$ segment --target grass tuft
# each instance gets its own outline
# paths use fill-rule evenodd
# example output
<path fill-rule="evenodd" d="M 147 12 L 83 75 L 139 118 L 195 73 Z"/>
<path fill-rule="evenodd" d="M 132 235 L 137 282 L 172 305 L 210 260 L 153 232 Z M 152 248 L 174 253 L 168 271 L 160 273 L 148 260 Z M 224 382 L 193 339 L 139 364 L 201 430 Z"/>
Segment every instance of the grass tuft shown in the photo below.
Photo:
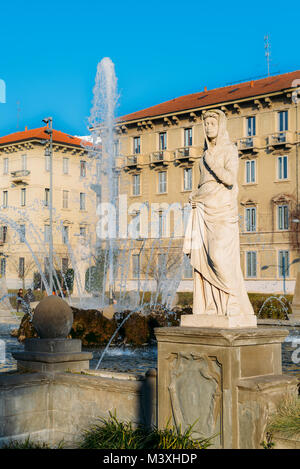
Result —
<path fill-rule="evenodd" d="M 268 425 L 268 431 L 272 433 L 279 433 L 288 437 L 291 437 L 296 435 L 300 435 L 300 397 L 290 397 L 279 404 L 277 410 L 270 418 L 270 422 Z"/>
<path fill-rule="evenodd" d="M 211 438 L 194 440 L 192 437 L 192 430 L 194 425 L 191 425 L 182 433 L 180 429 L 172 428 L 168 426 L 166 429 L 160 430 L 153 428 L 150 429 L 143 426 L 133 427 L 131 422 L 120 422 L 111 412 L 108 419 L 99 418 L 100 423 L 85 431 L 79 447 L 82 449 L 205 449 L 211 445 Z"/>

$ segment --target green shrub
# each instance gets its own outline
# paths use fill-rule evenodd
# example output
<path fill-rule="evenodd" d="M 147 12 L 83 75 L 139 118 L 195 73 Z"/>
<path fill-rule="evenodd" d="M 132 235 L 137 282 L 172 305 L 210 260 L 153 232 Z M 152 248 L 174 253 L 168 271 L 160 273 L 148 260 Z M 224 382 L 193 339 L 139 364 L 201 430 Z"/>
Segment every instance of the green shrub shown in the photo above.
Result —
<path fill-rule="evenodd" d="M 31 441 L 29 436 L 24 440 L 19 441 L 17 440 L 12 440 L 6 444 L 1 447 L 1 449 L 63 449 L 64 445 L 63 441 L 58 444 L 56 448 L 51 448 L 47 443 L 43 442 L 39 442 Z"/>
<path fill-rule="evenodd" d="M 9 289 L 8 292 L 10 295 L 14 295 L 9 297 L 10 301 L 11 304 L 14 309 L 16 309 L 16 299 L 18 291 L 18 289 Z M 44 295 L 42 291 L 38 290 L 33 290 L 34 298 L 35 296 L 35 301 L 41 301 L 44 297 Z M 23 296 L 26 294 L 27 290 L 24 290 L 23 292 Z"/>
<path fill-rule="evenodd" d="M 147 428 L 140 425 L 134 428 L 131 422 L 121 422 L 117 420 L 116 416 L 110 413 L 109 419 L 99 418 L 100 423 L 92 427 L 84 432 L 79 448 L 84 449 L 205 449 L 211 445 L 211 439 L 200 439 L 194 440 L 192 437 L 192 431 L 193 425 L 189 426 L 186 431 L 182 433 L 179 429 L 168 427 L 162 431 L 155 428 Z"/>
<path fill-rule="evenodd" d="M 268 294 L 252 293 L 248 293 L 249 299 L 253 307 L 255 314 L 258 315 L 259 313 L 259 318 L 278 319 L 287 319 L 285 308 L 289 314 L 291 314 L 291 307 L 292 295 L 287 295 L 283 296 L 278 294 Z M 266 302 L 262 310 L 261 309 L 264 303 Z M 275 297 L 275 298 L 269 299 L 271 297 Z M 276 298 L 280 298 L 280 301 Z"/>
<path fill-rule="evenodd" d="M 191 306 L 193 303 L 193 293 L 191 292 L 177 292 L 178 300 L 177 304 L 181 306 Z"/>

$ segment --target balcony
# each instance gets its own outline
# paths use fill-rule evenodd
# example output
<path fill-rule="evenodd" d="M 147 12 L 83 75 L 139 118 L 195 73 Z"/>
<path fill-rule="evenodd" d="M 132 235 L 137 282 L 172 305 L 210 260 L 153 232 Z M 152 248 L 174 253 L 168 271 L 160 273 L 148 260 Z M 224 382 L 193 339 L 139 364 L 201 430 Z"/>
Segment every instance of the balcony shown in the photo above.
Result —
<path fill-rule="evenodd" d="M 293 143 L 295 142 L 294 133 L 290 131 L 280 131 L 282 132 L 277 132 L 268 136 L 268 145 L 271 150 L 273 150 L 279 148 L 283 148 L 287 149 L 291 148 Z"/>
<path fill-rule="evenodd" d="M 171 158 L 172 153 L 166 150 L 159 150 L 161 151 L 152 152 L 150 155 L 150 167 L 157 167 L 169 165 Z"/>
<path fill-rule="evenodd" d="M 129 171 L 132 170 L 140 169 L 141 167 L 141 162 L 142 156 L 139 154 L 133 154 L 135 155 L 130 155 L 125 157 L 125 170 Z"/>
<path fill-rule="evenodd" d="M 15 185 L 28 185 L 29 183 L 29 179 L 30 171 L 28 170 L 19 170 L 15 171 L 11 171 L 10 176 L 11 182 Z"/>
<path fill-rule="evenodd" d="M 254 153 L 258 153 L 260 148 L 262 147 L 262 143 L 260 138 L 256 136 L 251 136 L 243 138 L 242 138 L 237 141 L 238 150 L 240 154 L 248 153 L 249 152 Z"/>
<path fill-rule="evenodd" d="M 175 152 L 175 160 L 177 164 L 179 164 L 185 162 L 193 161 L 195 159 L 196 155 L 196 151 L 195 147 L 187 146 L 185 147 L 177 148 Z"/>

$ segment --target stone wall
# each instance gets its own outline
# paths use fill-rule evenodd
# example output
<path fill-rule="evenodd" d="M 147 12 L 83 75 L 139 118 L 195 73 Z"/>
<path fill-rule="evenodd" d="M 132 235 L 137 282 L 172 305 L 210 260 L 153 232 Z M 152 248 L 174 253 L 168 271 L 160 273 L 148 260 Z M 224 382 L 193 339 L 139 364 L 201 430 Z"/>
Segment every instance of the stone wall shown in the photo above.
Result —
<path fill-rule="evenodd" d="M 144 377 L 122 373 L 94 372 L 90 374 L 68 373 L 16 373 L 0 375 L 0 446 L 12 439 L 23 439 L 29 436 L 34 440 L 45 441 L 53 445 L 57 444 L 63 440 L 66 447 L 71 447 L 78 439 L 84 430 L 94 424 L 99 417 L 109 417 L 109 412 L 116 413 L 118 419 L 149 425 L 156 424 L 156 373 L 151 371 Z"/>

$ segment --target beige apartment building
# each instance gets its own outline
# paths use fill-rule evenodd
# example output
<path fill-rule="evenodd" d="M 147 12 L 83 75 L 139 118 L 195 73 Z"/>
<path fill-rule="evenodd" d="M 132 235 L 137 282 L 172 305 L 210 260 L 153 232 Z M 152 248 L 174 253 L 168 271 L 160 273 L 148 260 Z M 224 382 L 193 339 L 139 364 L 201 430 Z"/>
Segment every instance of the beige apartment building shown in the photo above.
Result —
<path fill-rule="evenodd" d="M 25 285 L 30 287 L 34 272 L 38 270 L 35 261 L 39 263 L 43 272 L 47 271 L 49 260 L 49 200 L 50 178 L 49 135 L 44 127 L 15 133 L 0 138 L 0 262 L 1 274 L 6 276 L 8 288 L 21 288 L 25 277 Z M 55 268 L 63 271 L 72 266 L 72 256 L 76 257 L 79 236 L 88 240 L 93 234 L 95 221 L 96 193 L 90 190 L 90 183 L 94 175 L 95 167 L 90 162 L 87 156 L 87 146 L 83 144 L 82 140 L 53 129 L 53 232 L 54 264 Z"/>
<path fill-rule="evenodd" d="M 298 88 L 300 84 L 300 71 L 232 85 L 207 91 L 206 86 L 202 92 L 180 97 L 122 117 L 118 122 L 115 129 L 117 153 L 124 157 L 121 175 L 121 192 L 127 193 L 129 206 L 134 207 L 127 220 L 141 215 L 138 206 L 139 202 L 153 208 L 158 213 L 159 237 L 165 240 L 156 248 L 156 256 L 163 251 L 163 246 L 169 246 L 169 233 L 165 236 L 166 223 L 163 213 L 168 205 L 176 203 L 183 207 L 187 204 L 190 193 L 197 187 L 199 177 L 198 164 L 202 156 L 204 139 L 201 114 L 208 109 L 218 108 L 225 112 L 228 119 L 228 129 L 230 137 L 237 145 L 240 159 L 239 170 L 239 199 L 241 264 L 248 290 L 252 292 L 293 292 L 300 253 L 299 248 L 300 238 L 298 234 L 300 224 L 299 195 L 299 170 L 300 114 L 298 100 Z M 133 283 L 142 280 L 145 270 L 141 265 L 141 242 L 144 238 L 145 250 L 150 249 L 157 236 L 141 234 L 141 240 L 136 242 L 132 250 L 129 280 Z M 181 255 L 183 234 L 174 228 L 174 222 L 180 218 L 178 212 L 169 223 L 173 228 L 172 253 L 179 259 Z M 186 265 L 179 287 L 181 291 L 192 290 L 191 267 Z"/>
<path fill-rule="evenodd" d="M 293 292 L 300 256 L 299 164 L 300 116 L 297 91 L 300 84 L 300 71 L 285 74 L 214 89 L 180 97 L 122 117 L 117 122 L 115 129 L 116 176 L 119 196 L 117 213 L 120 229 L 116 235 L 120 240 L 120 268 L 115 288 L 154 290 L 159 283 L 160 265 L 163 264 L 170 280 L 175 276 L 179 291 L 192 291 L 192 270 L 186 261 L 180 279 L 175 269 L 182 259 L 184 228 L 189 212 L 189 195 L 197 186 L 199 177 L 198 164 L 203 152 L 204 138 L 202 124 L 202 111 L 215 108 L 223 110 L 228 118 L 228 129 L 230 137 L 238 147 L 240 159 L 239 170 L 239 199 L 241 264 L 248 290 L 252 292 Z M 27 285 L 31 285 L 33 273 L 37 270 L 33 257 L 45 272 L 49 260 L 49 186 L 50 182 L 48 149 L 49 137 L 44 127 L 11 134 L 0 138 L 0 262 L 1 274 L 6 276 L 8 288 L 21 288 L 20 272 L 24 273 Z M 78 252 L 79 234 L 92 246 L 96 238 L 96 207 L 102 198 L 97 188 L 97 164 L 90 156 L 81 139 L 53 130 L 53 187 L 54 223 L 53 227 L 55 268 L 64 270 L 71 265 Z M 163 292 L 166 283 L 158 286 Z"/>

